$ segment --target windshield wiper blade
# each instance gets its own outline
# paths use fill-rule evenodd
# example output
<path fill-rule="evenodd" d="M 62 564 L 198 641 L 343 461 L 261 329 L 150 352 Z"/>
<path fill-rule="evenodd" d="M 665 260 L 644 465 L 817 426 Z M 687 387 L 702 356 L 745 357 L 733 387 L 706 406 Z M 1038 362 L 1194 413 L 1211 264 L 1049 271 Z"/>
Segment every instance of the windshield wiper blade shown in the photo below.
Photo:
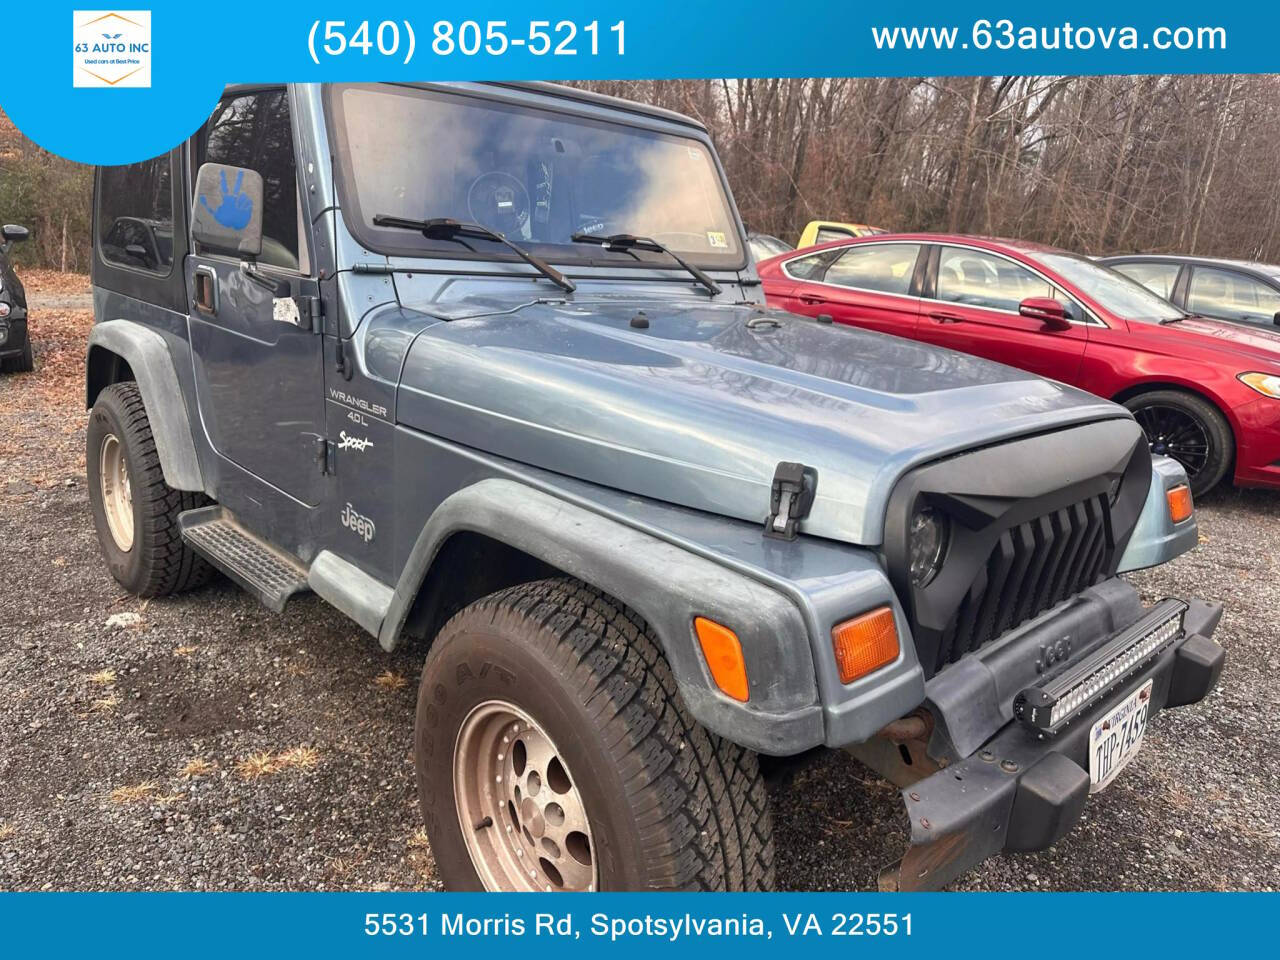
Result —
<path fill-rule="evenodd" d="M 593 243 L 601 246 L 608 250 L 627 251 L 638 249 L 666 254 L 691 275 L 714 296 L 722 292 L 720 285 L 699 268 L 688 262 L 664 245 L 654 239 L 622 233 L 609 236 L 599 236 L 580 232 L 572 235 L 571 241 L 577 243 Z"/>
<path fill-rule="evenodd" d="M 487 239 L 505 245 L 524 261 L 567 292 L 573 293 L 576 289 L 576 284 L 549 264 L 528 252 L 501 234 L 477 223 L 463 222 L 449 218 L 415 219 L 380 214 L 373 217 L 373 225 L 387 228 L 412 230 L 422 233 L 427 239 L 458 240 L 465 238 Z"/>

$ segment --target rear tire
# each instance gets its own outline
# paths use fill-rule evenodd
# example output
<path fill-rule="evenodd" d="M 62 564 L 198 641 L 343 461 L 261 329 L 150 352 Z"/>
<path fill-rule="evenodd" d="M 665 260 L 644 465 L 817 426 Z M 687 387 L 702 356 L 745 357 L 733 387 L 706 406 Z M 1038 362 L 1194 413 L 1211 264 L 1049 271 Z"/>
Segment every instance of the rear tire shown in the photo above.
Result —
<path fill-rule="evenodd" d="M 461 610 L 438 634 L 427 657 L 419 693 L 415 737 L 418 788 L 426 827 L 439 874 L 447 889 L 770 890 L 774 883 L 772 825 L 756 755 L 699 727 L 681 703 L 671 671 L 652 633 L 636 615 L 593 589 L 573 580 L 553 579 L 516 586 L 491 595 Z"/>
<path fill-rule="evenodd" d="M 129 592 L 142 597 L 166 596 L 204 585 L 211 577 L 213 568 L 184 542 L 178 526 L 178 514 L 211 503 L 203 494 L 172 489 L 166 484 L 140 392 L 134 382 L 121 382 L 103 389 L 91 411 L 87 434 L 87 475 L 90 503 L 98 538 L 110 572 Z"/>
<path fill-rule="evenodd" d="M 0 361 L 0 372 L 9 373 L 28 373 L 34 371 L 34 360 L 32 343 L 28 337 L 21 355 Z"/>
<path fill-rule="evenodd" d="M 1135 416 L 1147 437 L 1152 453 L 1166 455 L 1180 462 L 1187 471 L 1192 494 L 1198 498 L 1216 487 L 1227 474 L 1234 459 L 1235 448 L 1233 435 L 1228 421 L 1213 404 L 1196 395 L 1178 390 L 1154 390 L 1130 398 L 1124 404 Z"/>

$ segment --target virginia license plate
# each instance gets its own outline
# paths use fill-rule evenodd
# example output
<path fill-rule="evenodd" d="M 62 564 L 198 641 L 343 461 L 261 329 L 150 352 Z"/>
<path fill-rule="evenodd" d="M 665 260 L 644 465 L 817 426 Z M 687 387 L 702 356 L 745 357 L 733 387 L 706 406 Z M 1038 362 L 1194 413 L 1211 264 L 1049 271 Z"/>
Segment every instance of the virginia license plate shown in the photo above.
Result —
<path fill-rule="evenodd" d="M 1147 725 L 1153 680 L 1148 680 L 1142 687 L 1128 696 L 1093 725 L 1090 737 L 1090 766 L 1091 792 L 1096 792 L 1108 786 L 1120 771 L 1136 754 L 1141 745 Z"/>

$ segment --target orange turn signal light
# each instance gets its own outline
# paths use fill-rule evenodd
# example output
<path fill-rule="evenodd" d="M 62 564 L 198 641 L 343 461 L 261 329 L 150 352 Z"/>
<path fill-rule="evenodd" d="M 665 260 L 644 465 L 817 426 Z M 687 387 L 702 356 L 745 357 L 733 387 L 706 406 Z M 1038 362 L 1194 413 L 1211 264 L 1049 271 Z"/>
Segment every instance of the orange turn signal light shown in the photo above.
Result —
<path fill-rule="evenodd" d="M 841 681 L 847 684 L 896 660 L 899 656 L 900 648 L 893 611 L 887 605 L 836 625 L 832 631 L 833 647 Z"/>
<path fill-rule="evenodd" d="M 1167 498 L 1170 516 L 1174 524 L 1183 522 L 1191 517 L 1194 511 L 1192 494 L 1188 485 L 1183 484 L 1167 490 Z"/>
<path fill-rule="evenodd" d="M 720 690 L 730 697 L 741 702 L 747 702 L 749 698 L 748 680 L 740 641 L 734 632 L 723 625 L 702 617 L 695 617 L 694 626 L 703 654 L 713 679 Z"/>

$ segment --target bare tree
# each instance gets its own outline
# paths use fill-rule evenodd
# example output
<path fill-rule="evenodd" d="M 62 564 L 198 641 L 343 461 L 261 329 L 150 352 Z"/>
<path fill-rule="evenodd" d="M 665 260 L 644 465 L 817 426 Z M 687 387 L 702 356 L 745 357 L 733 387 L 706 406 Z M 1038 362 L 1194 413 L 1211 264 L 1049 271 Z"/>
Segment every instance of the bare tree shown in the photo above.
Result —
<path fill-rule="evenodd" d="M 752 227 L 793 240 L 809 218 L 870 222 L 894 229 L 976 232 L 1022 238 L 1094 253 L 1122 250 L 1179 251 L 1280 261 L 1280 76 L 1036 77 L 682 80 L 586 84 L 595 89 L 693 113 L 712 131 L 745 217 Z"/>
<path fill-rule="evenodd" d="M 871 223 L 898 230 L 951 230 L 1015 237 L 1093 253 L 1140 250 L 1190 252 L 1280 262 L 1280 76 L 1234 76 L 891 78 L 761 78 L 591 82 L 580 85 L 691 114 L 707 125 L 718 147 L 737 199 L 751 228 L 795 240 L 806 221 L 819 218 Z M 54 267 L 62 262 L 62 224 L 66 223 L 68 269 L 85 269 L 89 236 L 88 169 L 54 158 L 22 138 L 0 114 L 0 220 L 25 220 L 35 228 L 33 241 L 17 251 L 28 260 Z"/>

